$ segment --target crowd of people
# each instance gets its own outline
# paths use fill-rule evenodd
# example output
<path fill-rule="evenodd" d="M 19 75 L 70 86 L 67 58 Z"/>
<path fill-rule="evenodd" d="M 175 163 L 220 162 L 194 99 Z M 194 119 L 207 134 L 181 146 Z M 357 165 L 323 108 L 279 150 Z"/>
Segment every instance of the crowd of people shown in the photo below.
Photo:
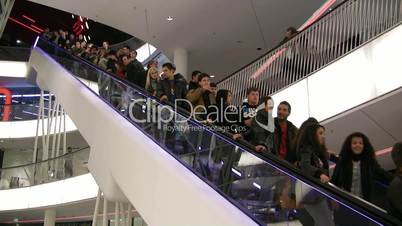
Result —
<path fill-rule="evenodd" d="M 53 42 L 62 48 L 74 55 L 82 58 L 105 70 L 118 76 L 119 78 L 124 79 L 144 89 L 146 80 L 146 72 L 141 62 L 136 59 L 137 55 L 136 50 L 132 49 L 128 46 L 114 50 L 110 48 L 108 41 L 103 41 L 101 48 L 87 41 L 82 34 L 76 36 L 76 35 L 65 30 L 51 31 L 47 28 L 42 35 L 45 38 Z M 147 68 L 157 67 L 157 61 L 150 61 Z"/>
<path fill-rule="evenodd" d="M 338 156 L 329 152 L 325 144 L 325 127 L 313 118 L 309 118 L 298 129 L 288 118 L 293 110 L 290 103 L 283 101 L 276 106 L 277 112 L 277 117 L 273 117 L 274 101 L 271 97 L 260 97 L 260 91 L 256 88 L 252 87 L 247 90 L 247 96 L 242 106 L 234 106 L 232 95 L 232 90 L 217 89 L 216 84 L 211 83 L 209 74 L 197 70 L 193 71 L 189 83 L 184 75 L 177 73 L 175 65 L 171 63 L 164 63 L 160 72 L 156 61 L 151 61 L 145 70 L 141 63 L 136 60 L 136 51 L 126 47 L 115 51 L 110 49 L 107 42 L 103 42 L 102 48 L 84 41 L 82 36 L 77 37 L 61 30 L 52 32 L 46 31 L 44 36 L 75 55 L 81 57 L 106 70 L 115 74 L 144 89 L 151 95 L 163 102 L 175 103 L 179 100 L 183 100 L 180 107 L 190 111 L 192 115 L 203 123 L 212 124 L 218 127 L 236 141 L 244 141 L 250 144 L 256 153 L 269 158 L 275 157 L 289 164 L 296 166 L 303 174 L 316 178 L 323 183 L 331 182 L 338 187 L 354 195 L 370 202 L 373 196 L 372 187 L 377 180 L 389 185 L 388 192 L 389 209 L 391 214 L 402 220 L 402 173 L 402 143 L 395 144 L 392 154 L 397 169 L 395 175 L 390 173 L 382 168 L 376 159 L 375 151 L 368 137 L 360 132 L 353 133 L 346 138 Z M 307 199 L 300 201 L 318 225 L 335 225 L 329 212 L 329 208 L 325 199 L 316 200 L 312 205 Z M 337 162 L 334 173 L 330 176 L 329 169 L 330 158 Z M 226 153 L 214 158 L 216 162 L 226 161 L 231 153 Z M 348 218 L 348 222 L 337 222 L 336 225 L 349 225 L 352 219 Z M 231 168 L 239 158 L 234 157 L 230 164 L 227 168 Z M 221 176 L 221 181 L 230 180 L 230 176 Z M 296 33 L 294 29 L 289 31 L 289 38 Z"/>

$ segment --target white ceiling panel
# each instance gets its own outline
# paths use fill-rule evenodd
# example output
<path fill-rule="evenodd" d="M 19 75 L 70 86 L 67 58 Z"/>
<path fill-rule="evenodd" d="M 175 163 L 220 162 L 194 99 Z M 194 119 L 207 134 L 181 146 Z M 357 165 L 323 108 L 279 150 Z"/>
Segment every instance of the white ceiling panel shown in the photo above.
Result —
<path fill-rule="evenodd" d="M 292 0 L 203 0 L 171 0 L 167 1 L 157 0 L 96 0 L 76 1 L 32 0 L 32 1 L 89 18 L 119 29 L 150 43 L 162 50 L 168 57 L 172 58 L 173 49 L 179 47 L 186 48 L 189 52 L 189 70 L 198 69 L 216 75 L 215 79 L 219 80 L 247 64 L 265 52 L 277 45 L 282 38 L 287 27 L 292 26 L 299 27 L 327 0 L 310 0 L 306 1 Z M 171 23 L 165 19 L 171 15 L 174 19 Z M 262 51 L 257 51 L 257 48 L 262 48 Z"/>

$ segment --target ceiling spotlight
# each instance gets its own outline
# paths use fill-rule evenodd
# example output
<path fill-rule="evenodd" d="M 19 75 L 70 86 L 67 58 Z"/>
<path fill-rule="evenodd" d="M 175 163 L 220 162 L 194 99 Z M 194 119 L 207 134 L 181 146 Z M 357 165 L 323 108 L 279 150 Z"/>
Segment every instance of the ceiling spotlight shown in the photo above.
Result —
<path fill-rule="evenodd" d="M 211 78 L 215 78 L 215 75 L 210 75 Z"/>
<path fill-rule="evenodd" d="M 173 21 L 173 17 L 169 16 L 165 19 L 168 21 Z"/>
<path fill-rule="evenodd" d="M 18 44 L 21 44 L 21 40 L 16 40 L 17 45 Z"/>

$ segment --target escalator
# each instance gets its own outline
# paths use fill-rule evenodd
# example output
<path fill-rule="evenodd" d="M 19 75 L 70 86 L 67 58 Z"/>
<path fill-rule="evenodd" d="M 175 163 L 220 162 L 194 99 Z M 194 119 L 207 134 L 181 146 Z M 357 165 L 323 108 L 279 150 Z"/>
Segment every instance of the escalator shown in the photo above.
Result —
<path fill-rule="evenodd" d="M 323 184 L 313 178 L 302 175 L 295 167 L 284 162 L 274 156 L 260 156 L 245 144 L 236 142 L 212 125 L 205 125 L 188 117 L 188 113 L 179 108 L 175 108 L 154 98 L 136 86 L 120 79 L 72 55 L 46 40 L 40 38 L 32 51 L 30 64 L 37 72 L 37 82 L 41 89 L 51 92 L 73 120 L 91 147 L 90 170 L 103 192 L 112 195 L 116 189 L 110 187 L 114 184 L 127 197 L 149 225 L 333 225 L 341 225 L 341 221 L 348 218 L 350 225 L 402 225 L 399 221 L 391 217 L 383 210 L 331 186 Z"/>

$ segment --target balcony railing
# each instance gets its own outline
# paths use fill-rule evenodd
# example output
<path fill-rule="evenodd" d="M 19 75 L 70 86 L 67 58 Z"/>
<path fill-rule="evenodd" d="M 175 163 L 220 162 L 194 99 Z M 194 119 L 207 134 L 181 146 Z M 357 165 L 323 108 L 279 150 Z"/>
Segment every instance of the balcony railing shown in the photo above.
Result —
<path fill-rule="evenodd" d="M 61 180 L 81 175 L 88 173 L 87 164 L 89 157 L 90 148 L 86 147 L 60 156 L 35 163 L 19 166 L 4 168 L 0 169 L 0 190 L 25 187 Z"/>
<path fill-rule="evenodd" d="M 396 26 L 401 23 L 401 0 L 349 0 L 339 5 L 320 19 L 299 33 L 287 42 L 275 48 L 263 56 L 230 76 L 218 84 L 218 88 L 232 90 L 235 104 L 240 104 L 246 95 L 247 88 L 252 87 L 259 88 L 261 96 L 271 95 L 321 69 L 331 63 L 344 56 L 353 50 L 363 45 Z"/>

